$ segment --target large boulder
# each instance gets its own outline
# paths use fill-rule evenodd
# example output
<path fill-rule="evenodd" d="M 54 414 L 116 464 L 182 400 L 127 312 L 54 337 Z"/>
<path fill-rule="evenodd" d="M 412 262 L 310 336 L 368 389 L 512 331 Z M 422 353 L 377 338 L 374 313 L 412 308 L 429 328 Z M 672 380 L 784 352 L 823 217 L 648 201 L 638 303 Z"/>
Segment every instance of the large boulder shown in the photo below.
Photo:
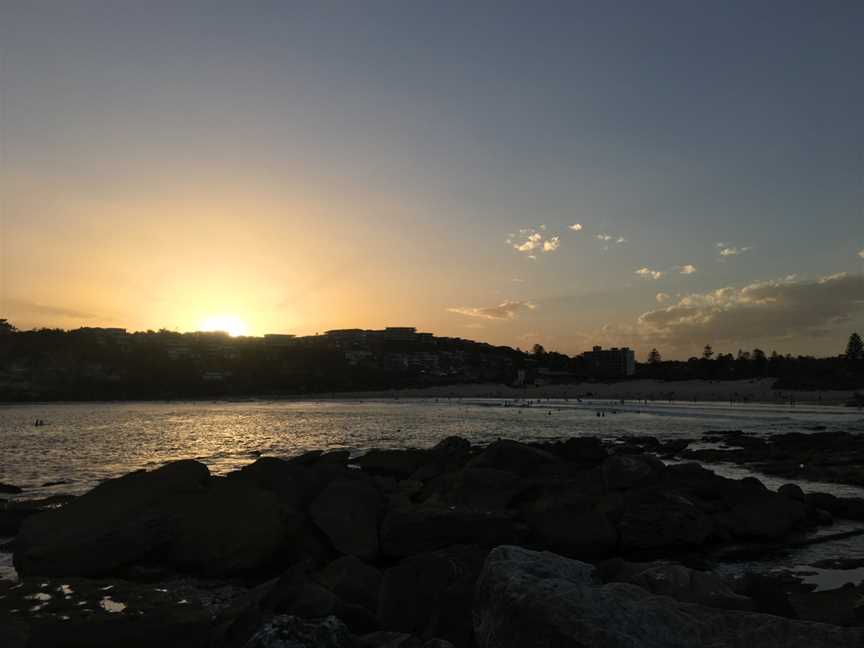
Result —
<path fill-rule="evenodd" d="M 605 502 L 604 498 L 583 495 L 581 490 L 559 489 L 545 492 L 543 496 L 523 507 L 522 515 L 528 525 L 534 540 L 541 545 L 568 556 L 582 558 L 594 558 L 607 556 L 615 550 L 618 540 L 618 532 L 603 509 Z"/>
<path fill-rule="evenodd" d="M 467 468 L 460 471 L 443 474 L 431 480 L 423 490 L 426 502 L 485 510 L 502 510 L 507 508 L 515 496 L 526 487 L 525 483 L 516 473 L 490 468 Z"/>
<path fill-rule="evenodd" d="M 23 575 L 62 575 L 101 576 L 110 574 L 124 566 L 164 550 L 176 536 L 182 512 L 176 505 L 177 498 L 204 493 L 209 485 L 209 472 L 206 466 L 195 461 L 185 460 L 169 464 L 151 472 L 139 471 L 102 483 L 89 492 L 59 509 L 38 514 L 25 521 L 16 539 L 14 559 L 16 568 Z"/>
<path fill-rule="evenodd" d="M 404 557 L 457 544 L 472 544 L 490 546 L 518 541 L 520 534 L 512 516 L 504 512 L 452 508 L 421 507 L 408 509 L 396 509 L 389 512 L 382 523 L 380 537 L 382 554 L 392 557 Z"/>
<path fill-rule="evenodd" d="M 550 452 L 530 446 L 526 444 L 510 440 L 500 440 L 491 444 L 476 457 L 467 464 L 472 468 L 492 468 L 507 471 L 521 475 L 535 475 L 541 472 L 547 466 L 561 464 L 561 459 Z"/>
<path fill-rule="evenodd" d="M 676 493 L 660 490 L 635 490 L 628 493 L 624 501 L 624 509 L 618 525 L 622 551 L 652 550 L 702 545 L 711 535 L 714 527 L 712 519 L 685 497 Z"/>
<path fill-rule="evenodd" d="M 864 646 L 864 631 L 857 628 L 842 628 L 819 623 L 796 621 L 757 613 L 725 610 L 676 601 L 672 597 L 655 595 L 640 587 L 625 583 L 599 584 L 591 565 L 544 552 L 537 552 L 517 547 L 506 546 L 494 549 L 488 557 L 476 586 L 473 613 L 476 643 L 481 648 L 521 648 L 525 646 L 577 646 L 581 648 L 691 648 L 695 646 L 781 648 L 831 648 L 838 646 L 853 648 Z"/>
<path fill-rule="evenodd" d="M 118 646 L 134 648 L 149 648 L 155 645 L 205 648 L 210 642 L 210 614 L 201 604 L 186 593 L 180 595 L 161 588 L 136 585 L 124 581 L 75 579 L 39 580 L 26 579 L 20 584 L 0 581 L 0 638 L 4 647 L 53 648 L 112 648 Z M 11 630 L 19 635 L 17 642 L 5 632 Z"/>
<path fill-rule="evenodd" d="M 447 639 L 457 646 L 468 646 L 472 644 L 471 604 L 475 584 L 487 552 L 477 547 L 465 546 L 457 546 L 410 557 L 384 572 L 379 595 L 378 615 L 382 628 L 415 634 L 427 640 L 437 636 Z"/>
<path fill-rule="evenodd" d="M 55 495 L 43 499 L 27 500 L 0 500 L 0 536 L 13 536 L 18 533 L 25 520 L 33 515 L 58 508 L 75 499 L 73 495 Z"/>
<path fill-rule="evenodd" d="M 377 556 L 379 547 L 378 532 L 380 514 L 382 506 L 381 495 L 375 487 L 365 482 L 341 480 L 330 483 L 313 501 L 310 506 L 310 514 L 315 523 L 328 537 L 336 550 L 343 554 L 353 555 L 373 561 Z"/>
<path fill-rule="evenodd" d="M 225 576 L 239 574 L 265 566 L 275 554 L 291 528 L 299 525 L 299 515 L 292 515 L 281 506 L 274 494 L 245 483 L 210 477 L 206 466 L 194 461 L 180 461 L 150 472 L 137 472 L 102 484 L 61 508 L 30 517 L 24 523 L 14 545 L 14 566 L 24 575 L 70 575 L 94 577 L 119 574 L 135 563 L 154 562 L 211 576 Z"/>
<path fill-rule="evenodd" d="M 391 449 L 373 449 L 353 461 L 366 472 L 401 479 L 407 479 L 425 462 L 430 460 L 429 451 L 414 449 L 399 450 Z"/>
<path fill-rule="evenodd" d="M 624 582 L 637 585 L 654 594 L 671 596 L 678 601 L 696 603 L 716 608 L 751 611 L 755 608 L 752 600 L 735 592 L 723 578 L 712 573 L 692 569 L 681 565 L 658 561 L 649 563 L 626 562 L 620 559 L 613 559 L 598 565 L 596 574 L 606 583 L 613 582 Z"/>
<path fill-rule="evenodd" d="M 317 575 L 318 582 L 331 591 L 345 602 L 360 605 L 374 613 L 377 609 L 379 591 L 382 578 L 381 571 L 353 556 L 343 556 L 326 565 Z"/>
<path fill-rule="evenodd" d="M 781 538 L 805 522 L 807 513 L 805 505 L 796 500 L 766 492 L 764 494 L 751 497 L 736 504 L 728 514 L 717 516 L 719 523 L 726 528 L 736 537 L 744 539 L 769 540 Z"/>
<path fill-rule="evenodd" d="M 645 486 L 657 483 L 663 474 L 665 467 L 662 461 L 650 455 L 638 454 L 616 454 L 605 460 L 602 465 L 602 472 L 605 485 L 610 490 L 628 489 Z"/>

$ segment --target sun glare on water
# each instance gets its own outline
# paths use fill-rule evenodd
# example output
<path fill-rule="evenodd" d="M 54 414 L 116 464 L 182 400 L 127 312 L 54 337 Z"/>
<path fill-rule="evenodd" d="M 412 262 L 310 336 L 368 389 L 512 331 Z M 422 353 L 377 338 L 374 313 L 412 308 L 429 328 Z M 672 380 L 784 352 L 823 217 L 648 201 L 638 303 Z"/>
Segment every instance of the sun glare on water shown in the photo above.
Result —
<path fill-rule="evenodd" d="M 224 332 L 233 337 L 242 336 L 248 334 L 248 324 L 236 315 L 225 314 L 212 316 L 206 318 L 202 321 L 200 330 L 205 331 L 214 331 Z"/>

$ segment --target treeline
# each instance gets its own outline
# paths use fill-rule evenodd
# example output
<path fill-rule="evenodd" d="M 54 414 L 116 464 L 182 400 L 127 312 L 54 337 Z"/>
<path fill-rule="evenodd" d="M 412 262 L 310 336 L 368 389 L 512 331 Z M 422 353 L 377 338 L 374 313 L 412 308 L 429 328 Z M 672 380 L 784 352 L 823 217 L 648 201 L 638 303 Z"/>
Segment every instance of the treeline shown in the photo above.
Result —
<path fill-rule="evenodd" d="M 853 332 L 843 354 L 834 357 L 820 358 L 805 356 L 780 355 L 775 350 L 768 353 L 758 348 L 751 351 L 740 350 L 736 353 L 715 353 L 710 345 L 706 345 L 700 357 L 692 357 L 685 361 L 664 361 L 659 351 L 654 349 L 648 354 L 647 362 L 638 364 L 636 377 L 669 380 L 702 379 L 707 380 L 729 380 L 752 379 L 771 377 L 777 379 L 776 388 L 781 389 L 847 390 L 864 388 L 864 350 L 860 336 Z"/>

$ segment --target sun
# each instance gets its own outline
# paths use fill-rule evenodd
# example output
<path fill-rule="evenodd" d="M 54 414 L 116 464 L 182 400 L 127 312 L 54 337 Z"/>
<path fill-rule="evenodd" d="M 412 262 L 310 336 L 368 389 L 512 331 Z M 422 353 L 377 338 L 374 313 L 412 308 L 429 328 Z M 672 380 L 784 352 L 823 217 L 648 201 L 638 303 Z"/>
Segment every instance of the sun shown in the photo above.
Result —
<path fill-rule="evenodd" d="M 233 337 L 242 336 L 248 333 L 248 326 L 245 321 L 235 315 L 227 314 L 209 316 L 202 321 L 200 330 L 212 332 L 224 332 Z"/>

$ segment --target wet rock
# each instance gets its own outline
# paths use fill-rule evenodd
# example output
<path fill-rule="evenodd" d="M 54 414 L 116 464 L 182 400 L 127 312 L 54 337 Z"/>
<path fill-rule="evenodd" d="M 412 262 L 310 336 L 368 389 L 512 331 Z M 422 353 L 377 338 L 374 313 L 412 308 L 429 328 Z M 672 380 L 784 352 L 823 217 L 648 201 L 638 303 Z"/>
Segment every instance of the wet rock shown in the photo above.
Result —
<path fill-rule="evenodd" d="M 310 505 L 310 514 L 315 523 L 328 537 L 338 552 L 373 560 L 378 556 L 378 534 L 379 518 L 382 504 L 380 492 L 370 484 L 354 481 L 336 481 L 329 484 Z"/>
<path fill-rule="evenodd" d="M 345 625 L 336 616 L 328 616 L 322 619 L 304 619 L 290 615 L 278 615 L 266 622 L 245 644 L 245 648 L 358 648 L 359 644 Z"/>
<path fill-rule="evenodd" d="M 536 448 L 520 442 L 509 440 L 500 440 L 491 444 L 468 464 L 471 468 L 492 468 L 510 472 L 521 475 L 536 475 L 549 465 L 559 464 L 561 460 L 555 455 L 548 451 Z"/>
<path fill-rule="evenodd" d="M 615 559 L 604 562 L 597 567 L 597 574 L 604 583 L 621 582 L 634 584 L 654 594 L 670 596 L 679 601 L 699 604 L 723 609 L 751 611 L 754 607 L 753 601 L 746 597 L 736 593 L 724 579 L 712 573 L 693 569 L 680 565 L 662 562 L 642 563 L 627 562 L 619 559 Z"/>
<path fill-rule="evenodd" d="M 344 556 L 330 563 L 317 574 L 317 581 L 347 603 L 361 605 L 373 613 L 377 611 L 379 590 L 381 585 L 382 575 L 378 569 L 353 556 Z"/>
<path fill-rule="evenodd" d="M 19 494 L 23 492 L 23 489 L 17 486 L 0 482 L 0 493 L 7 494 Z"/>
<path fill-rule="evenodd" d="M 710 517 L 694 505 L 692 501 L 677 493 L 660 490 L 633 490 L 625 495 L 623 513 L 618 526 L 622 550 L 629 551 L 695 546 L 702 545 L 711 535 L 714 529 L 714 525 Z"/>
<path fill-rule="evenodd" d="M 841 626 L 864 626 L 864 608 L 860 605 L 864 595 L 864 586 L 848 584 L 842 587 L 824 591 L 804 592 L 791 592 L 788 600 L 795 611 L 798 618 Z"/>
<path fill-rule="evenodd" d="M 208 646 L 210 638 L 210 614 L 198 600 L 151 586 L 139 586 L 122 581 L 74 579 L 63 578 L 58 580 L 25 580 L 20 585 L 0 581 L 0 628 L 6 628 L 8 623 L 27 638 L 27 648 L 76 648 L 81 646 L 111 648 L 115 647 L 148 648 L 154 645 L 200 647 Z M 4 643 L 4 647 L 16 644 Z"/>
<path fill-rule="evenodd" d="M 861 630 L 786 619 L 757 613 L 725 610 L 677 601 L 667 596 L 657 596 L 640 587 L 623 583 L 598 584 L 591 565 L 544 552 L 536 552 L 516 547 L 498 547 L 489 554 L 476 587 L 473 615 L 476 641 L 479 648 L 514 648 L 526 646 L 579 646 L 583 648 L 689 648 L 693 646 L 758 646 L 762 648 L 821 648 L 864 645 L 864 634 Z"/>
<path fill-rule="evenodd" d="M 649 455 L 622 455 L 618 454 L 607 458 L 602 465 L 603 480 L 609 490 L 622 490 L 645 486 L 657 483 L 661 478 L 665 469 L 663 462 L 656 458 Z"/>
<path fill-rule="evenodd" d="M 457 544 L 474 544 L 486 546 L 518 541 L 520 534 L 512 516 L 504 512 L 451 508 L 424 507 L 408 509 L 397 509 L 389 512 L 382 523 L 380 535 L 381 550 L 384 555 L 394 557 L 404 557 Z"/>
<path fill-rule="evenodd" d="M 468 646 L 472 644 L 471 605 L 475 584 L 487 552 L 477 547 L 457 546 L 411 557 L 384 572 L 379 597 L 378 616 L 383 628 L 417 635 L 426 640 L 436 637 L 443 637 L 457 646 Z"/>

